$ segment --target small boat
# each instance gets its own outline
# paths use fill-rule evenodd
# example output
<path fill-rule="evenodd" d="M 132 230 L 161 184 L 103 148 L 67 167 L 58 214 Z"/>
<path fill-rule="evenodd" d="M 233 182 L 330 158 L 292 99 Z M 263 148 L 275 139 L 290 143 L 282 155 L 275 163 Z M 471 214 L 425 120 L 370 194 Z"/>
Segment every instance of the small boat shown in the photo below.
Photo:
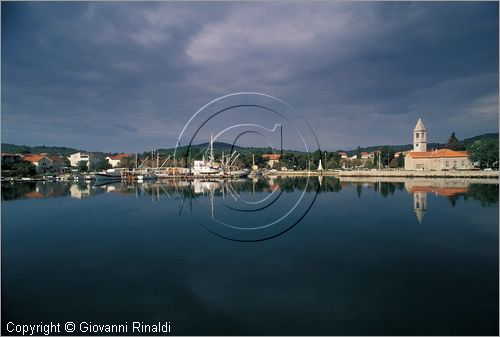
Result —
<path fill-rule="evenodd" d="M 249 175 L 249 170 L 247 169 L 242 170 L 228 171 L 227 174 L 232 177 L 237 178 L 244 177 Z"/>
<path fill-rule="evenodd" d="M 142 181 L 146 180 L 150 180 L 157 179 L 157 174 L 151 171 L 148 171 L 140 173 L 136 176 L 138 180 L 142 180 Z"/>
<path fill-rule="evenodd" d="M 114 169 L 109 169 L 104 172 L 98 172 L 94 173 L 96 182 L 111 181 L 115 181 L 120 180 L 122 179 L 123 171 L 126 169 L 120 168 L 116 168 Z"/>

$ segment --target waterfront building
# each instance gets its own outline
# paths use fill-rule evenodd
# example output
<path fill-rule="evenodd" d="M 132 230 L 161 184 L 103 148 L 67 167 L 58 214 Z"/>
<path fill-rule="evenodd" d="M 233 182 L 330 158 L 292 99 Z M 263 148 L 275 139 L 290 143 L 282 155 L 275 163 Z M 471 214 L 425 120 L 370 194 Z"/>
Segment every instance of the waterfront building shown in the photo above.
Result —
<path fill-rule="evenodd" d="M 22 160 L 22 155 L 18 154 L 17 154 L 2 152 L 1 155 L 1 162 L 2 166 L 5 165 L 9 165 L 9 166 L 16 162 L 18 162 Z"/>
<path fill-rule="evenodd" d="M 105 158 L 112 167 L 118 167 L 120 164 L 121 160 L 132 156 L 128 154 L 118 154 L 120 155 L 110 156 L 109 156 Z"/>
<path fill-rule="evenodd" d="M 88 153 L 79 152 L 69 155 L 70 165 L 74 167 L 78 166 L 78 162 L 82 161 L 86 162 L 87 166 L 90 171 L 92 165 L 93 166 L 96 164 L 97 160 L 96 156 L 92 153 Z"/>
<path fill-rule="evenodd" d="M 276 154 L 272 153 L 274 154 L 263 154 L 262 157 L 268 160 L 268 164 L 271 168 L 275 167 L 273 166 L 278 163 L 281 156 L 280 154 Z"/>
<path fill-rule="evenodd" d="M 443 149 L 427 151 L 427 130 L 421 119 L 419 118 L 413 132 L 413 150 L 409 152 L 405 155 L 405 170 L 422 170 L 426 171 L 435 170 L 455 170 L 460 169 L 464 170 L 473 168 L 467 151 L 456 151 L 448 149 Z"/>
<path fill-rule="evenodd" d="M 37 173 L 41 173 L 54 172 L 58 171 L 66 165 L 63 159 L 59 157 L 46 154 L 26 154 L 22 156 L 22 160 L 30 162 L 35 166 Z"/>

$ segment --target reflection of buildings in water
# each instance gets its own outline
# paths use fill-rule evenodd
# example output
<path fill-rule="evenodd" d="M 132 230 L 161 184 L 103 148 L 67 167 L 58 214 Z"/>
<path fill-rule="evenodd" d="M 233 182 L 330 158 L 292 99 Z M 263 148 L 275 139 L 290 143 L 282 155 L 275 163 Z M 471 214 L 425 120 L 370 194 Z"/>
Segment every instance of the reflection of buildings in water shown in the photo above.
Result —
<path fill-rule="evenodd" d="M 34 183 L 34 185 L 30 183 L 26 185 L 28 190 L 30 190 L 24 193 L 24 198 L 33 199 L 55 197 L 61 197 L 67 195 L 68 191 L 64 184 L 58 182 L 52 183 L 42 181 Z"/>
<path fill-rule="evenodd" d="M 427 207 L 427 193 L 425 192 L 415 191 L 417 192 L 413 192 L 414 202 L 414 210 L 418 219 L 420 223 L 422 223 Z"/>
<path fill-rule="evenodd" d="M 80 199 L 87 198 L 91 196 L 90 190 L 88 184 L 82 185 L 76 184 L 72 184 L 70 187 L 70 196 L 73 198 Z"/>
<path fill-rule="evenodd" d="M 468 193 L 469 187 L 469 183 L 462 180 L 437 180 L 433 181 L 417 180 L 405 181 L 405 189 L 409 192 L 413 194 L 414 202 L 414 210 L 420 223 L 422 223 L 427 207 L 427 193 L 433 193 L 437 196 L 452 197 L 459 194 Z"/>

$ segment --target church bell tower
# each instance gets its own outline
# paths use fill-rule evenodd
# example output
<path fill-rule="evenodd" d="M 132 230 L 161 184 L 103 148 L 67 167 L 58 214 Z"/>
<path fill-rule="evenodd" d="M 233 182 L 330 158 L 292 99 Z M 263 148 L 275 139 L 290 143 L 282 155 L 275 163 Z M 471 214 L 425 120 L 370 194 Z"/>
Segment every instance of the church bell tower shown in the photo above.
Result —
<path fill-rule="evenodd" d="M 427 131 L 421 119 L 419 118 L 413 132 L 413 151 L 418 152 L 426 152 L 427 150 Z"/>

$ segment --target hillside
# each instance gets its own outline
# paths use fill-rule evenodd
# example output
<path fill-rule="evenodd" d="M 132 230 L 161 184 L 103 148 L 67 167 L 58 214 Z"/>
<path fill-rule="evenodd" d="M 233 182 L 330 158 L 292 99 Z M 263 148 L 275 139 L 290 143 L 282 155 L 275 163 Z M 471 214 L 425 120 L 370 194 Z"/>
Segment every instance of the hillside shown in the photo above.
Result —
<path fill-rule="evenodd" d="M 487 139 L 498 139 L 500 133 L 487 133 L 469 138 L 467 138 L 459 141 L 458 145 L 467 148 L 474 142 L 478 140 Z M 379 149 L 384 146 L 386 146 L 390 148 L 396 152 L 400 151 L 404 151 L 411 150 L 414 146 L 411 144 L 407 144 L 403 145 L 381 145 L 366 147 L 361 147 L 359 151 L 366 152 L 370 152 L 375 151 Z M 446 143 L 428 143 L 427 146 L 428 149 L 438 149 L 446 147 Z M 353 155 L 357 153 L 357 148 L 355 149 L 345 150 L 344 152 L 348 153 L 348 155 Z"/>
<path fill-rule="evenodd" d="M 34 154 L 42 153 L 46 153 L 54 155 L 59 155 L 65 157 L 69 156 L 71 154 L 82 151 L 77 149 L 65 147 L 55 146 L 44 146 L 46 145 L 38 146 L 17 145 L 13 144 L 3 143 L 1 145 L 1 151 L 9 153 L 36 153 Z"/>
<path fill-rule="evenodd" d="M 13 153 L 46 153 L 58 155 L 66 157 L 73 153 L 82 151 L 85 152 L 85 150 L 56 146 L 31 146 L 2 143 L 2 152 Z M 257 155 L 259 154 L 272 152 L 271 148 L 253 147 L 246 147 L 234 146 L 234 149 L 241 153 L 242 156 L 250 155 L 253 153 Z M 484 139 L 498 139 L 499 133 L 487 133 L 459 141 L 459 145 L 466 148 L 471 145 L 474 141 Z M 410 144 L 403 145 L 380 145 L 360 148 L 361 151 L 371 152 L 379 149 L 384 146 L 387 146 L 396 152 L 410 150 L 413 146 Z M 224 142 L 214 142 L 214 152 L 218 155 L 223 152 L 228 153 L 230 152 L 232 145 Z M 208 149 L 209 144 L 207 143 L 192 145 L 191 150 L 194 155 Z M 162 155 L 170 155 L 174 153 L 175 148 L 162 148 L 157 151 Z M 447 143 L 428 143 L 428 149 L 437 149 L 445 147 Z M 188 148 L 184 146 L 178 148 L 178 154 L 182 156 Z M 357 153 L 357 148 L 347 150 L 342 150 L 350 155 Z M 301 153 L 301 151 L 291 150 L 284 150 L 288 153 Z M 147 156 L 150 152 L 146 151 L 139 156 L 143 157 Z M 108 155 L 108 153 L 99 152 L 99 154 Z"/>

